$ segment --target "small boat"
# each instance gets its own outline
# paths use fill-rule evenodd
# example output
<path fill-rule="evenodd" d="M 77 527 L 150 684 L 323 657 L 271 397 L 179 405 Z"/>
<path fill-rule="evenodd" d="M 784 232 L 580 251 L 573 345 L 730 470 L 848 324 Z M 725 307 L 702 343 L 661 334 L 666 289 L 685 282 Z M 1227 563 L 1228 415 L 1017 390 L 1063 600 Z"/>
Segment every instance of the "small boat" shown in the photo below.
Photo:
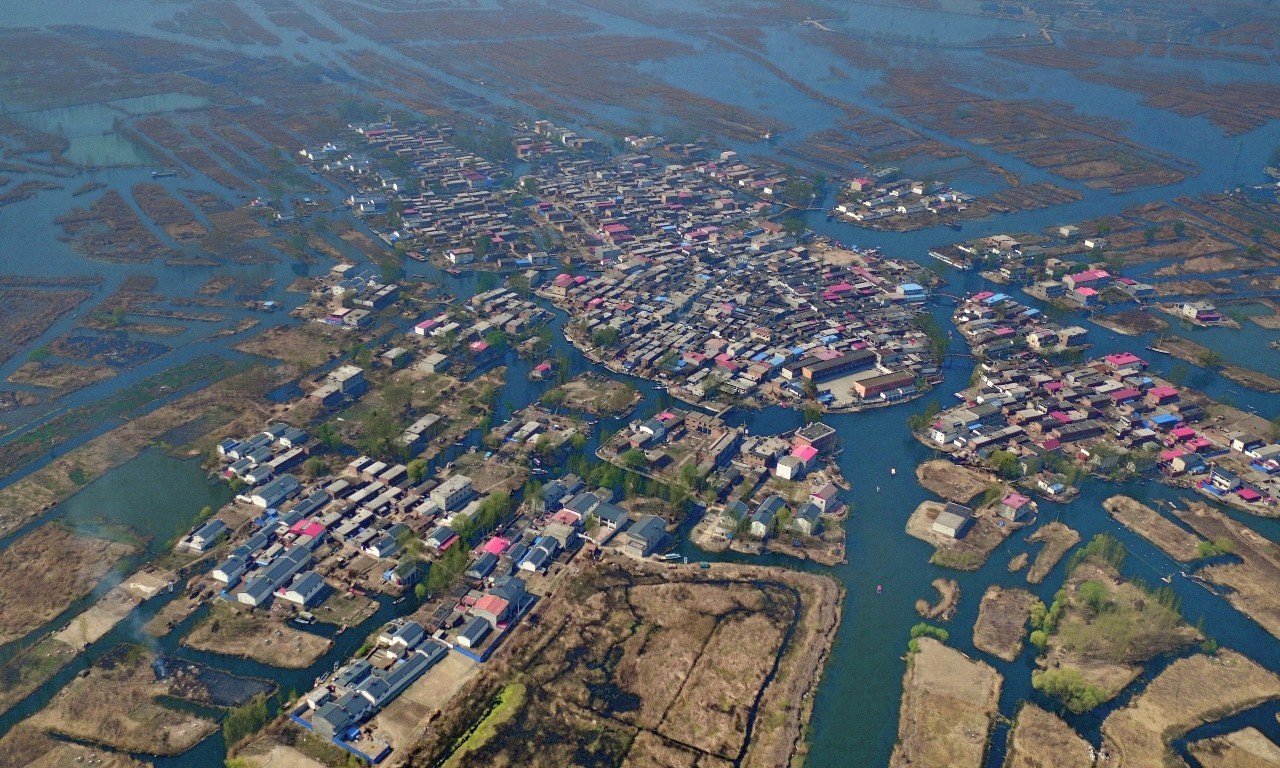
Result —
<path fill-rule="evenodd" d="M 450 268 L 444 271 L 448 272 L 447 273 L 455 277 L 461 276 L 462 272 L 460 269 L 454 268 Z"/>
<path fill-rule="evenodd" d="M 896 468 L 891 468 L 891 475 L 895 475 L 896 477 Z"/>
<path fill-rule="evenodd" d="M 411 259 L 420 262 L 427 262 L 427 257 L 421 253 L 417 251 L 409 251 L 406 255 Z"/>
<path fill-rule="evenodd" d="M 956 231 L 960 231 L 962 228 L 962 223 L 953 220 L 945 222 L 945 225 L 949 228 Z"/>
<path fill-rule="evenodd" d="M 174 177 L 178 174 L 175 170 L 169 169 L 163 169 L 150 172 L 153 179 L 154 178 L 161 178 Z"/>
<path fill-rule="evenodd" d="M 1172 353 L 1168 350 L 1158 347 L 1154 345 L 1151 345 L 1146 347 L 1147 350 L 1158 354 L 1169 355 Z"/>
<path fill-rule="evenodd" d="M 304 625 L 310 625 L 316 623 L 316 617 L 309 612 L 303 611 L 293 618 L 293 622 Z"/>
<path fill-rule="evenodd" d="M 882 585 L 877 585 L 877 594 L 882 594 L 883 589 Z"/>

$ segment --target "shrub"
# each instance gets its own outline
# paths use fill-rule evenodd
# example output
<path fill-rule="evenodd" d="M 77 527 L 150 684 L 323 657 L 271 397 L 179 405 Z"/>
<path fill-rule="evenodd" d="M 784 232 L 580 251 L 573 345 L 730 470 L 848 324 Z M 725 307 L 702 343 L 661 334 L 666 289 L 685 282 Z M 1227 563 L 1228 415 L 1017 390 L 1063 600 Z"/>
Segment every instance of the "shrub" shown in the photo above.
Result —
<path fill-rule="evenodd" d="M 1032 683 L 1034 688 L 1049 696 L 1056 698 L 1073 712 L 1082 713 L 1093 709 L 1107 700 L 1107 695 L 1100 687 L 1086 682 L 1079 670 L 1067 668 L 1036 671 L 1032 673 Z"/>
<path fill-rule="evenodd" d="M 1233 553 L 1233 545 L 1230 539 L 1224 537 L 1220 537 L 1212 541 L 1203 541 L 1198 544 L 1197 549 L 1197 558 L 1207 558 Z"/>

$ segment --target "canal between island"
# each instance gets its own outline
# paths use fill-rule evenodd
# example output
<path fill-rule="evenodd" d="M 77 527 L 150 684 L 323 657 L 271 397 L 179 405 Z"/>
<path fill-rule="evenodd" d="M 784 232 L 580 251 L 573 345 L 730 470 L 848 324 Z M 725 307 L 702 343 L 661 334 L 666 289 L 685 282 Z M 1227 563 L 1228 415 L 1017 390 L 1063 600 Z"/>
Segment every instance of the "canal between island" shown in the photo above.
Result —
<path fill-rule="evenodd" d="M 977 573 L 961 574 L 927 564 L 933 548 L 904 534 L 906 519 L 919 502 L 932 497 L 915 482 L 913 467 L 935 454 L 909 436 L 905 418 L 932 400 L 946 407 L 955 402 L 950 393 L 967 386 L 973 363 L 959 358 L 944 368 L 945 381 L 925 398 L 906 405 L 824 419 L 838 430 L 843 449 L 838 461 L 853 490 L 845 495 L 854 509 L 846 523 L 849 564 L 830 569 L 769 554 L 759 558 L 701 553 L 683 540 L 678 547 L 693 560 L 746 560 L 828 573 L 846 586 L 843 621 L 816 696 L 809 766 L 885 765 L 895 740 L 906 644 L 917 597 L 932 597 L 931 581 L 941 575 L 959 580 L 964 596 L 949 627 L 952 645 L 995 666 L 1005 678 L 1000 711 L 1010 717 L 1023 699 L 1058 709 L 1029 687 L 1032 653 L 1006 664 L 974 650 L 971 635 L 979 598 L 988 584 L 1027 587 L 1020 574 L 1009 574 L 1006 565 L 1028 534 L 1047 521 L 1062 520 L 1087 538 L 1102 531 L 1118 537 L 1130 552 L 1124 575 L 1151 583 L 1170 574 L 1188 620 L 1204 618 L 1211 637 L 1280 673 L 1280 642 L 1204 588 L 1176 574 L 1182 569 L 1156 548 L 1116 524 L 1100 507 L 1106 497 L 1122 492 L 1147 501 L 1187 499 L 1185 493 L 1146 481 L 1117 485 L 1087 479 L 1080 497 L 1069 505 L 1043 504 L 1036 525 L 1009 538 Z M 1080 202 L 1049 211 L 1033 211 L 966 224 L 962 234 L 933 230 L 903 234 L 867 232 L 812 214 L 807 221 L 815 230 L 844 241 L 939 268 L 947 282 L 945 292 L 957 295 L 993 287 L 979 276 L 942 267 L 926 255 L 928 247 L 994 233 L 1031 231 L 1115 212 L 1128 205 L 1218 190 L 1235 179 L 1222 159 L 1240 150 L 1256 164 L 1280 138 L 1276 123 L 1229 141 L 1205 120 L 1176 118 L 1142 105 L 1136 95 L 1101 86 L 1085 88 L 1065 74 L 1038 70 L 1024 79 L 1027 94 L 1049 94 L 1090 114 L 1124 114 L 1132 121 L 1131 136 L 1195 161 L 1202 172 L 1173 188 L 1147 189 L 1116 196 L 1090 190 Z M 188 528 L 202 506 L 226 500 L 225 488 L 208 485 L 197 461 L 181 461 L 149 449 L 57 507 L 48 518 L 90 526 L 102 521 L 129 525 L 157 544 Z M 140 629 L 171 597 L 153 599 L 89 649 L 87 653 L 0 720 L 0 733 L 44 706 L 78 672 L 120 642 L 139 642 L 165 654 L 204 663 L 240 676 L 275 680 L 283 692 L 307 690 L 314 678 L 354 652 L 372 627 L 415 608 L 412 599 L 396 606 L 385 600 L 368 624 L 335 637 L 335 647 L 308 670 L 278 670 L 249 661 L 184 649 L 177 642 L 206 609 L 202 609 L 163 639 L 151 638 Z M 699 55 L 645 66 L 674 84 L 755 110 L 783 103 L 800 136 L 832 125 L 836 111 L 801 98 L 754 63 L 734 61 L 734 78 L 717 77 L 725 58 L 699 38 L 583 10 L 609 30 L 663 37 L 699 46 Z M 137 268 L 89 263 L 57 240 L 58 230 L 42 220 L 49 195 L 11 207 L 6 236 L 23 269 L 35 274 L 92 271 L 107 275 L 101 293 L 113 290 Z M 850 85 L 822 81 L 832 67 L 849 65 L 823 49 L 772 32 L 763 43 L 793 75 L 870 110 L 879 108 Z M 1219 351 L 1229 361 L 1280 376 L 1280 357 L 1265 347 L 1280 335 L 1247 323 L 1242 331 L 1178 331 Z M 1280 412 L 1276 397 L 1256 394 L 1191 365 L 1186 384 L 1267 416 Z M 79 394 L 76 403 L 107 396 L 147 373 L 209 349 L 233 355 L 226 341 L 186 345 L 142 368 Z M 527 381 L 529 362 L 508 355 L 510 371 L 499 399 L 500 418 L 538 398 L 550 384 Z M 801 423 L 795 411 L 771 408 L 730 417 L 756 434 L 784 431 Z M 1280 742 L 1274 707 L 1267 705 L 1197 731 L 1192 736 L 1252 725 Z M 226 753 L 217 733 L 183 756 L 150 760 L 158 766 L 218 766 Z M 1119 337 L 1091 325 L 1092 355 L 1124 350 L 1141 353 L 1153 336 Z M 204 271 L 147 266 L 160 280 L 158 291 L 188 292 L 206 278 Z M 475 291 L 475 277 L 452 278 L 426 266 L 409 263 L 408 275 L 427 278 L 463 298 Z M 1096 745 L 1101 718 L 1132 695 L 1128 692 L 1090 715 L 1066 718 Z M 252 268 L 260 279 L 280 278 L 270 297 L 296 304 L 299 297 L 283 292 L 293 267 L 284 264 Z M 593 365 L 557 335 L 554 351 L 571 359 L 570 374 L 603 368 Z M 143 170 L 124 168 L 96 172 L 112 185 L 128 186 L 148 177 Z M 1274 541 L 1280 541 L 1280 522 L 1228 512 Z M 665 395 L 650 383 L 630 378 L 646 397 L 636 414 L 652 413 Z M 869 25 L 892 34 L 891 10 L 872 6 Z M 1007 727 L 997 726 L 988 765 L 1002 764 Z M 1034 592 L 1047 602 L 1063 580 L 1061 566 Z M 950 327 L 951 304 L 937 300 L 929 308 L 944 327 Z M 876 75 L 854 71 L 854 84 L 862 91 L 878 82 Z M 970 28 L 931 28 L 929 36 L 972 35 Z M 49 624 L 54 629 L 93 599 L 87 598 Z M 1057 179 L 1022 166 L 1027 182 Z M 603 420 L 596 435 L 613 433 L 623 422 Z M 316 50 L 284 43 L 287 53 L 308 56 Z M 1155 370 L 1168 372 L 1175 360 L 1152 359 Z M 437 463 L 478 442 L 478 433 Z M 352 37 L 346 48 L 379 47 Z M 554 325 L 558 332 L 566 319 L 557 311 Z M 65 319 L 55 331 L 64 332 L 75 323 Z M 120 26 L 117 19 L 101 19 L 102 26 Z M 17 649 L 0 647 L 0 661 Z M 1164 668 L 1154 662 L 1143 679 Z M 310 2 L 301 5 L 323 17 Z"/>

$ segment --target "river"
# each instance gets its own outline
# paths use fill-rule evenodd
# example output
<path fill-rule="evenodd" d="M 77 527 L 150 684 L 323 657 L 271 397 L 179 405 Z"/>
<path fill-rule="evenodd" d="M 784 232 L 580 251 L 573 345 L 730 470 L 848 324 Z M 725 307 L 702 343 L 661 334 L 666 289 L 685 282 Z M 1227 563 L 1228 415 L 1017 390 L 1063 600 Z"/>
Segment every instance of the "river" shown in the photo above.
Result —
<path fill-rule="evenodd" d="M 986 584 L 1027 585 L 1005 567 L 1026 534 L 1011 537 L 976 574 L 959 574 L 927 565 L 931 547 L 904 534 L 907 515 L 929 495 L 915 483 L 913 468 L 934 453 L 908 436 L 904 419 L 931 399 L 947 407 L 968 380 L 972 367 L 957 363 L 944 369 L 946 381 L 925 399 L 905 406 L 828 417 L 844 444 L 840 467 L 852 485 L 847 565 L 827 569 L 770 555 L 762 561 L 830 573 L 847 587 L 843 622 L 816 698 L 809 766 L 884 765 L 894 744 L 906 643 L 917 597 L 932 597 L 930 582 L 939 576 L 957 577 L 965 594 L 949 627 L 952 645 L 995 666 L 1005 677 L 1000 710 L 1008 717 L 1023 699 L 1056 709 L 1029 686 L 1030 652 L 1007 664 L 975 651 L 970 632 Z M 1231 140 L 1203 118 L 1182 118 L 1144 106 L 1136 94 L 1081 81 L 1068 73 L 1022 67 L 972 50 L 949 51 L 959 66 L 988 68 L 987 83 L 1001 85 L 1001 97 L 1053 98 L 1086 115 L 1126 118 L 1125 136 L 1194 162 L 1200 171 L 1177 185 L 1114 195 L 1085 188 L 974 145 L 965 149 L 1014 167 L 1028 183 L 1050 180 L 1085 193 L 1077 204 L 966 223 L 963 233 L 935 229 L 903 234 L 870 232 L 810 214 L 811 228 L 845 241 L 940 268 L 952 295 L 990 287 L 979 275 L 941 267 L 926 255 L 928 247 L 994 233 L 1032 231 L 1116 212 L 1126 206 L 1221 190 L 1232 183 L 1260 183 L 1256 170 L 1280 139 L 1277 121 Z M 660 28 L 572 2 L 569 7 L 610 32 L 656 36 L 691 45 L 695 53 L 637 66 L 646 75 L 790 122 L 798 130 L 777 140 L 776 149 L 837 123 L 839 111 L 803 96 L 762 68 L 693 32 Z M 198 465 L 147 451 L 86 488 L 51 513 L 70 522 L 91 523 L 99 518 L 130 525 L 160 543 L 187 527 L 202 506 L 225 500 L 225 489 L 208 486 Z M 6 270 L 34 274 L 103 274 L 94 302 L 137 273 L 155 276 L 161 293 L 188 297 L 218 269 L 106 264 L 84 259 L 59 240 L 52 218 L 79 203 L 67 190 L 53 190 L 3 209 Z M 184 38 L 149 26 L 172 14 L 168 3 L 77 1 L 47 6 L 28 4 L 0 21 L 9 28 L 75 22 L 102 29 L 137 32 L 252 56 L 275 53 L 344 69 L 337 52 L 376 48 L 406 66 L 412 61 L 345 30 L 342 44 L 301 43 L 294 31 L 272 28 L 284 42 L 273 48 Z M 315 676 L 355 649 L 372 626 L 414 606 L 383 604 L 368 625 L 340 636 L 334 649 L 309 670 L 286 671 L 182 648 L 176 642 L 191 621 L 159 641 L 141 635 L 140 627 L 168 598 L 157 598 L 90 648 L 87 654 L 0 720 L 0 733 L 45 704 L 75 673 L 120 642 L 146 642 L 159 650 L 241 675 L 274 679 L 284 691 L 305 689 Z M 879 72 L 854 68 L 794 26 L 768 27 L 762 51 L 772 62 L 820 91 L 875 114 L 889 114 L 868 92 L 883 82 Z M 1180 569 L 1161 552 L 1113 522 L 1101 509 L 1101 500 L 1120 491 L 1148 500 L 1181 498 L 1186 495 L 1148 482 L 1119 486 L 1088 480 L 1079 499 L 1069 505 L 1042 504 L 1041 522 L 1060 518 L 1087 538 L 1108 531 L 1131 551 L 1124 574 L 1151 582 Z M 882 6 L 860 5 L 830 27 L 878 39 L 907 35 L 943 45 L 966 45 L 992 29 L 967 16 L 940 16 Z M 1204 617 L 1214 638 L 1280 673 L 1280 643 L 1207 590 L 1175 575 L 1172 582 L 1190 622 Z M 27 117 L 62 126 L 86 153 L 101 153 L 123 166 L 80 174 L 67 189 L 93 178 L 122 189 L 151 178 L 132 151 L 104 132 L 105 106 L 99 105 Z M 231 326 L 249 313 L 231 308 L 225 322 L 172 338 L 173 352 L 64 399 L 69 407 L 110 396 L 147 375 L 208 351 L 236 357 L 230 347 L 244 336 L 210 340 L 208 331 Z M 1280 356 L 1265 350 L 1280 334 L 1246 323 L 1243 330 L 1174 330 L 1220 352 L 1227 360 L 1280 376 Z M 1276 397 L 1254 393 L 1192 366 L 1186 384 L 1266 415 L 1280 412 Z M 500 418 L 538 397 L 550 384 L 527 381 L 528 362 L 509 355 L 510 374 L 499 400 Z M 293 306 L 301 300 L 283 288 L 306 269 L 282 260 L 275 264 L 233 269 L 235 276 L 254 281 L 277 280 L 265 296 Z M 1280 742 L 1275 706 L 1268 705 L 1194 732 L 1194 737 L 1251 724 Z M 799 424 L 798 414 L 775 408 L 736 416 L 756 433 L 781 431 Z M 159 766 L 217 766 L 225 754 L 217 734 L 185 756 L 153 761 Z M 1146 347 L 1152 336 L 1125 338 L 1091 326 L 1092 354 Z M 1161 63 L 1221 80 L 1259 73 L 1236 63 Z M 442 290 L 464 296 L 475 291 L 474 277 L 453 278 L 411 261 L 405 271 L 441 283 Z M 509 105 L 507 96 L 450 73 L 413 65 L 453 85 Z M 1094 742 L 1109 706 L 1067 720 Z M 572 375 L 594 367 L 558 336 L 555 352 L 569 355 Z M 646 395 L 638 413 L 652 412 L 663 395 L 650 383 L 631 379 Z M 1280 521 L 1247 519 L 1247 523 L 1272 540 L 1280 540 Z M 1006 730 L 998 726 L 987 765 L 1002 764 Z M 1048 602 L 1061 581 L 1061 568 L 1033 591 Z M 217 189 L 208 181 L 160 179 L 167 188 Z M 76 319 L 64 318 L 37 342 L 44 343 L 71 330 Z M 317 3 L 297 1 L 326 27 L 334 24 Z M 8 422 L 39 418 L 47 406 L 5 415 Z M 737 554 L 709 555 L 681 545 L 691 559 L 744 559 Z M 949 327 L 951 306 L 941 302 L 930 305 L 939 322 Z M 286 314 L 252 315 L 267 325 L 290 321 Z M 636 114 L 659 128 L 672 125 L 671 117 Z M 261 25 L 271 23 L 255 5 L 241 3 Z M 770 152 L 769 145 L 735 145 L 743 153 Z M 1000 34 L 1022 34 L 1027 25 L 1003 24 Z M 1175 360 L 1153 359 L 1157 371 L 1172 369 Z M 597 434 L 616 430 L 619 420 L 601 422 Z M 0 377 L 9 375 L 20 361 L 0 365 Z M 833 67 L 848 72 L 848 80 L 831 76 Z M 973 177 L 974 192 L 991 180 Z M 928 47 L 910 54 L 927 58 Z M 17 645 L 0 650 L 5 659 Z"/>

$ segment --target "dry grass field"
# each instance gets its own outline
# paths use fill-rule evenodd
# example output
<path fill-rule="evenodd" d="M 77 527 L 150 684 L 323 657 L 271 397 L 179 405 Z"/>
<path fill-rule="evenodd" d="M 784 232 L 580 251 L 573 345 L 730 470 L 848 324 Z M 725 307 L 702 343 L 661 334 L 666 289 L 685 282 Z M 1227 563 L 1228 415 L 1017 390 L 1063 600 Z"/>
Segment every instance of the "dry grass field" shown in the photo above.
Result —
<path fill-rule="evenodd" d="M 170 693 L 170 683 L 156 680 L 151 664 L 153 657 L 138 646 L 121 646 L 100 659 L 86 677 L 76 679 L 64 689 L 42 710 L 31 718 L 31 724 L 50 732 L 128 752 L 163 755 L 176 755 L 186 751 L 218 728 L 215 722 L 159 704 L 156 698 Z"/>
<path fill-rule="evenodd" d="M 1045 658 L 1049 668 L 1067 668 L 1079 670 L 1086 682 L 1100 688 L 1106 700 L 1114 697 L 1141 673 L 1143 663 L 1152 658 L 1202 640 L 1200 632 L 1183 621 L 1181 615 L 1132 583 L 1121 580 L 1113 568 L 1087 560 L 1077 568 L 1065 586 L 1066 600 L 1065 608 L 1055 630 L 1049 635 Z M 1094 608 L 1084 596 L 1088 589 L 1085 584 L 1101 585 L 1101 605 Z"/>
<path fill-rule="evenodd" d="M 924 598 L 918 599 L 916 603 L 916 611 L 923 617 L 929 619 L 949 620 L 954 614 L 961 597 L 961 590 L 958 582 L 953 579 L 937 578 L 931 584 L 939 594 L 939 601 L 935 604 L 931 604 Z"/>
<path fill-rule="evenodd" d="M 1180 562 L 1188 562 L 1197 558 L 1197 547 L 1202 540 L 1175 523 L 1165 518 L 1155 510 L 1129 497 L 1118 495 L 1107 499 L 1103 506 L 1114 518 L 1127 528 L 1138 534 Z"/>
<path fill-rule="evenodd" d="M 946 460 L 940 459 L 925 462 L 917 467 L 916 476 L 921 486 L 947 500 L 962 504 L 967 503 L 991 486 L 998 483 L 994 474 L 955 464 Z"/>
<path fill-rule="evenodd" d="M 1027 621 L 1031 607 L 1036 600 L 1034 595 L 1022 589 L 1006 589 L 993 585 L 988 588 L 981 601 L 978 619 L 974 627 L 973 641 L 976 648 L 1006 661 L 1013 661 L 1021 651 L 1027 628 Z"/>
<path fill-rule="evenodd" d="M 1169 756 L 1168 744 L 1173 739 L 1204 722 L 1216 720 L 1280 696 L 1280 679 L 1253 661 L 1235 652 L 1223 650 L 1214 657 L 1199 655 L 1177 661 L 1153 680 L 1144 691 L 1125 707 L 1112 713 L 1103 723 L 1102 730 L 1107 748 L 1120 768 L 1165 768 Z"/>
<path fill-rule="evenodd" d="M 181 641 L 183 645 L 199 650 L 247 658 L 272 666 L 284 668 L 304 668 L 310 666 L 332 646 L 332 640 L 298 630 L 281 619 L 261 611 L 253 612 L 243 606 L 219 602 Z"/>
<path fill-rule="evenodd" d="M 448 758 L 451 766 L 494 765 L 558 766 L 587 763 L 605 766 L 785 766 L 802 750 L 800 733 L 809 708 L 800 704 L 816 683 L 838 620 L 839 587 L 825 577 L 744 566 L 662 567 L 608 561 L 587 566 L 534 613 L 533 630 L 490 661 L 434 726 L 409 761 L 429 765 Z M 518 683 L 527 694 L 503 705 L 501 692 Z"/>
<path fill-rule="evenodd" d="M 898 738 L 890 762 L 890 768 L 977 768 L 982 765 L 987 749 L 989 729 L 997 712 L 1002 676 L 985 663 L 973 660 L 930 637 L 922 637 L 918 639 L 919 651 L 912 655 L 905 677 L 899 723 Z"/>
<path fill-rule="evenodd" d="M 1071 547 L 1075 546 L 1080 540 L 1079 533 L 1057 520 L 1042 526 L 1028 538 L 1029 543 L 1044 542 L 1042 547 L 1026 576 L 1027 583 L 1040 584 Z"/>
<path fill-rule="evenodd" d="M 47 524 L 33 530 L 0 552 L 0 645 L 20 638 L 58 615 L 75 601 L 88 594 L 121 558 L 137 551 L 137 547 L 126 543 L 78 535 L 68 528 L 57 524 Z"/>
<path fill-rule="evenodd" d="M 1221 736 L 1205 739 L 1190 744 L 1190 751 L 1199 761 L 1204 768 L 1273 768 L 1280 765 L 1280 747 L 1255 728 L 1250 727 Z"/>
<path fill-rule="evenodd" d="M 1008 744 L 1008 754 L 1004 768 L 1093 768 L 1095 762 L 1091 746 L 1063 720 L 1050 712 L 1028 703 L 1017 714 Z"/>

